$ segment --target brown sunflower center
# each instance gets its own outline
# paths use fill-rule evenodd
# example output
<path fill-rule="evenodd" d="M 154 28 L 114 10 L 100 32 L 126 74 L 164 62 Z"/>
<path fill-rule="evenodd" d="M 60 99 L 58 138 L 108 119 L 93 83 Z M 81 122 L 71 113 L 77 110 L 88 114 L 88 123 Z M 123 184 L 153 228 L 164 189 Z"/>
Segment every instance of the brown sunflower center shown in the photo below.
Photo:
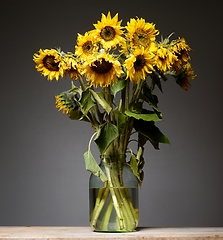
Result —
<path fill-rule="evenodd" d="M 103 39 L 106 41 L 110 41 L 114 39 L 116 34 L 116 32 L 114 28 L 110 26 L 106 26 L 101 30 L 100 35 L 102 38 Z"/>
<path fill-rule="evenodd" d="M 112 63 L 109 62 L 104 60 L 104 58 L 100 61 L 96 60 L 94 63 L 94 66 L 91 66 L 92 70 L 93 70 L 97 73 L 100 74 L 104 74 L 108 72 L 112 69 L 113 66 Z"/>
<path fill-rule="evenodd" d="M 44 67 L 51 71 L 59 71 L 59 63 L 55 62 L 55 58 L 54 56 L 50 56 L 48 55 L 44 57 L 43 62 Z"/>
<path fill-rule="evenodd" d="M 134 63 L 134 68 L 136 71 L 140 71 L 145 65 L 146 62 L 143 56 L 142 55 L 138 55 L 136 58 L 136 61 Z"/>
<path fill-rule="evenodd" d="M 91 41 L 89 41 L 85 42 L 82 46 L 83 52 L 86 53 L 92 52 L 93 48 L 93 45 Z"/>
<path fill-rule="evenodd" d="M 141 29 L 137 29 L 133 35 L 133 40 L 132 40 L 134 45 L 138 46 L 141 45 L 145 47 L 148 47 L 150 44 L 150 40 L 149 36 L 147 32 Z"/>

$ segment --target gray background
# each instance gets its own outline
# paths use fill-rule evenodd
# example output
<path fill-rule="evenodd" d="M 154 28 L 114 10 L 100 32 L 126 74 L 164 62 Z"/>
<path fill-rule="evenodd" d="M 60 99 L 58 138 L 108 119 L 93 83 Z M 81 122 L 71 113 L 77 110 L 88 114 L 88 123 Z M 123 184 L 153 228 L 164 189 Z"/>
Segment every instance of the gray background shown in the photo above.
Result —
<path fill-rule="evenodd" d="M 71 0 L 38 0 L 0 0 L 0 19 L 1 28 L 0 49 L 1 114 L 0 123 L 1 130 L 0 145 L 0 225 L 88 225 L 88 180 L 90 173 L 85 170 L 83 155 L 92 132 L 91 126 L 86 123 L 72 121 L 56 110 L 53 96 L 70 87 L 70 79 L 49 82 L 36 71 L 32 56 L 41 48 L 53 48 L 60 47 L 65 51 L 73 51 L 77 33 L 82 33 L 93 28 L 92 24 L 101 19 L 101 12 L 106 13 L 110 10 L 113 16 L 117 11 L 124 24 L 132 17 L 138 16 L 154 23 L 164 37 L 168 36 L 171 32 L 175 32 L 175 37 L 185 37 L 192 49 L 192 63 L 198 77 L 192 82 L 192 87 L 187 93 L 170 79 L 163 85 L 164 93 L 159 95 L 161 109 L 165 120 L 159 124 L 159 128 L 169 137 L 172 145 L 161 145 L 159 151 L 154 150 L 148 143 L 145 152 L 145 178 L 142 189 L 139 193 L 140 201 L 140 226 L 223 226 L 223 196 L 222 91 L 223 86 L 222 67 L 222 18 L 223 0 L 200 1 L 128 0 L 93 0 L 89 1 Z M 93 151 L 97 158 L 98 152 L 93 147 Z"/>

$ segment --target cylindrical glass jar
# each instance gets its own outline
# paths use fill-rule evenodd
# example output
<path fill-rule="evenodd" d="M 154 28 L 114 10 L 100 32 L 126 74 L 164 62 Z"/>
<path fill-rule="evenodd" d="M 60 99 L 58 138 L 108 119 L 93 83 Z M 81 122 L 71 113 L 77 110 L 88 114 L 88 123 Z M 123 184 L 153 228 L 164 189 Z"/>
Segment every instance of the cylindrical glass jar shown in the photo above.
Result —
<path fill-rule="evenodd" d="M 133 173 L 131 168 L 126 163 L 126 156 L 123 154 L 119 155 L 105 155 L 101 156 L 100 167 L 107 177 L 108 181 L 104 183 L 100 180 L 100 178 L 92 174 L 91 175 L 89 181 L 89 199 L 90 221 L 91 226 L 93 227 L 95 231 L 120 232 L 127 232 L 134 231 L 138 225 L 138 183 L 137 179 Z"/>

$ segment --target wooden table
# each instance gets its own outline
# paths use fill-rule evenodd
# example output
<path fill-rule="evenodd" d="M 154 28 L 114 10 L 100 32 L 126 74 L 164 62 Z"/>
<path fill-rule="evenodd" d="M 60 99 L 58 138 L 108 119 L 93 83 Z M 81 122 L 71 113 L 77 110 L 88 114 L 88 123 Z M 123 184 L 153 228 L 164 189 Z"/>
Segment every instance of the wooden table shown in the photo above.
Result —
<path fill-rule="evenodd" d="M 40 226 L 32 226 L 28 227 L 24 226 L 0 226 L 0 240 L 52 240 L 72 240 L 77 239 L 82 240 L 94 239 L 119 240 L 125 239 L 130 240 L 171 240 L 169 239 L 178 240 L 212 240 L 216 240 L 223 239 L 223 227 L 195 228 L 138 228 L 137 231 L 132 232 L 128 233 L 103 233 L 95 232 L 89 227 L 68 227 Z"/>

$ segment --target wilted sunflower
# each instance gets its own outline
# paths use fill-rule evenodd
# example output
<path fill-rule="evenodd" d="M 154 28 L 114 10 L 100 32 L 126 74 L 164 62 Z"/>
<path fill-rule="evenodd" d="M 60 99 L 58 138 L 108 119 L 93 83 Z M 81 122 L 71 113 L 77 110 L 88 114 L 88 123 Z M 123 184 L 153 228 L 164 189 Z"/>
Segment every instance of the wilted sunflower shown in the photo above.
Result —
<path fill-rule="evenodd" d="M 156 66 L 160 71 L 164 72 L 168 70 L 171 70 L 173 63 L 178 60 L 177 59 L 176 55 L 175 55 L 171 52 L 167 46 L 165 46 L 159 45 L 156 52 Z"/>
<path fill-rule="evenodd" d="M 74 93 L 70 92 L 64 92 L 56 96 L 55 97 L 55 104 L 57 109 L 63 113 L 70 115 L 71 112 L 78 108 L 78 106 L 74 100 L 75 96 L 74 97 Z"/>
<path fill-rule="evenodd" d="M 99 20 L 97 24 L 93 24 L 95 28 L 92 32 L 97 38 L 101 43 L 103 48 L 106 49 L 115 48 L 117 44 L 121 44 L 124 39 L 122 36 L 123 33 L 121 25 L 122 20 L 120 21 L 118 21 L 118 12 L 112 19 L 110 12 L 108 12 L 107 17 L 103 14 L 100 22 Z"/>
<path fill-rule="evenodd" d="M 122 69 L 120 62 L 115 58 L 111 55 L 106 53 L 103 51 L 104 52 L 100 52 L 96 55 L 92 56 L 92 57 L 87 59 L 87 60 L 83 65 L 83 71 L 82 73 L 86 79 L 90 84 L 91 85 L 93 85 L 97 87 L 99 85 L 102 87 L 106 87 L 113 84 L 117 79 L 117 77 L 120 77 L 123 72 Z"/>
<path fill-rule="evenodd" d="M 63 67 L 66 75 L 67 73 L 70 77 L 70 79 L 74 79 L 75 80 L 79 79 L 80 70 L 79 69 L 79 64 L 74 56 L 70 54 L 66 54 L 63 58 Z"/>
<path fill-rule="evenodd" d="M 126 68 L 127 74 L 127 78 L 129 77 L 131 82 L 138 83 L 139 83 L 140 80 L 145 80 L 147 76 L 148 73 L 152 73 L 153 69 L 154 70 L 153 66 L 155 63 L 155 55 L 151 52 L 147 50 L 149 49 L 146 50 L 142 47 L 134 50 L 132 54 L 125 60 L 124 67 Z"/>
<path fill-rule="evenodd" d="M 196 76 L 192 67 L 190 63 L 188 63 L 190 62 L 186 63 L 183 67 L 182 71 L 175 76 L 176 78 L 176 83 L 180 85 L 184 90 L 188 90 L 190 87 L 191 86 L 190 83 Z"/>
<path fill-rule="evenodd" d="M 172 47 L 172 52 L 176 55 L 178 60 L 176 61 L 174 65 L 176 69 L 182 68 L 181 67 L 181 66 L 188 62 L 190 59 L 189 51 L 191 51 L 191 49 L 187 43 L 186 42 L 184 38 L 178 38 L 177 40 L 173 40 L 171 43 Z"/>
<path fill-rule="evenodd" d="M 62 55 L 60 51 L 59 50 L 51 49 L 43 49 L 45 50 L 40 49 L 39 51 L 39 55 L 38 53 L 36 53 L 33 55 L 33 59 L 36 64 L 36 68 L 43 76 L 47 76 L 48 80 L 51 81 L 55 78 L 57 80 L 64 75 L 64 71 L 62 65 Z"/>
<path fill-rule="evenodd" d="M 97 52 L 99 47 L 98 46 L 96 43 L 96 39 L 97 40 L 94 34 L 89 33 L 91 32 L 86 32 L 84 35 L 78 34 L 77 41 L 77 45 L 75 47 L 75 54 L 81 58 L 83 60 L 90 55 L 95 52 Z"/>
<path fill-rule="evenodd" d="M 141 19 L 136 18 L 138 19 L 130 19 L 130 22 L 128 22 L 126 27 L 127 33 L 127 39 L 129 39 L 131 48 L 135 47 L 139 47 L 143 46 L 145 48 L 149 48 L 151 52 L 152 51 L 155 50 L 155 46 L 154 42 L 156 37 L 159 33 L 159 31 L 155 29 L 155 24 L 151 23 L 145 22 L 145 19 L 141 18 Z"/>

